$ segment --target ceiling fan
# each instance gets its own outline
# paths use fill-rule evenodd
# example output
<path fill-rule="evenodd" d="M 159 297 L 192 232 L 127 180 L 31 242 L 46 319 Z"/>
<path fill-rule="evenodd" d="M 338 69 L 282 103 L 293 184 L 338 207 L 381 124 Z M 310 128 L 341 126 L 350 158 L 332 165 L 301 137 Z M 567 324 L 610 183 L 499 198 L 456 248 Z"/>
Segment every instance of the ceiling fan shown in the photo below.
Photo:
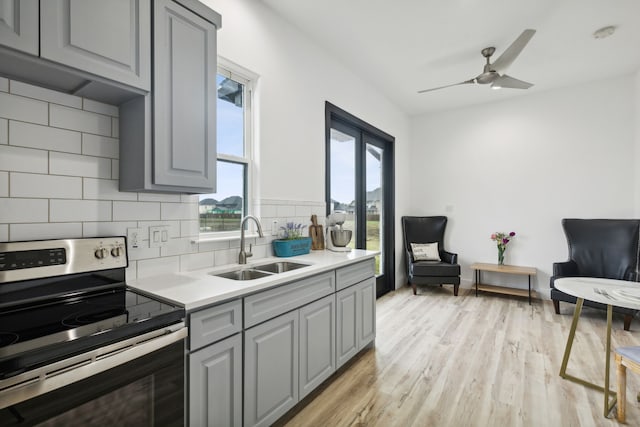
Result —
<path fill-rule="evenodd" d="M 521 52 L 536 32 L 536 30 L 530 29 L 526 29 L 492 64 L 489 60 L 495 51 L 495 47 L 487 47 L 481 50 L 481 54 L 486 58 L 486 63 L 484 66 L 483 72 L 476 77 L 462 82 L 447 85 L 418 91 L 418 93 L 424 93 L 458 85 L 471 84 L 491 84 L 491 87 L 496 89 L 503 88 L 526 89 L 534 85 L 514 78 L 502 73 L 508 68 Z"/>

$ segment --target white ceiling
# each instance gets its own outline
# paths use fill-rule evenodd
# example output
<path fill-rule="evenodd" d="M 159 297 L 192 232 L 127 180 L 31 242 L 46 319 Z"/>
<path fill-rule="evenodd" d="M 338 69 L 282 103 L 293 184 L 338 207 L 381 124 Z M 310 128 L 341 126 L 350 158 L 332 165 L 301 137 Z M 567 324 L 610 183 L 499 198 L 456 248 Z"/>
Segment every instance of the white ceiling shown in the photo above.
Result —
<path fill-rule="evenodd" d="M 375 86 L 403 111 L 412 115 L 493 101 L 621 75 L 640 70 L 640 0 L 318 0 L 261 0 L 269 7 L 339 59 L 348 67 Z M 417 90 L 464 81 L 481 74 L 484 62 L 480 49 L 490 46 L 496 47 L 495 60 L 527 27 L 538 31 L 507 72 L 510 76 L 536 84 L 528 90 L 508 89 L 492 90 L 486 85 L 463 85 L 418 95 Z M 604 39 L 594 39 L 593 31 L 608 25 L 617 26 L 616 34 Z"/>

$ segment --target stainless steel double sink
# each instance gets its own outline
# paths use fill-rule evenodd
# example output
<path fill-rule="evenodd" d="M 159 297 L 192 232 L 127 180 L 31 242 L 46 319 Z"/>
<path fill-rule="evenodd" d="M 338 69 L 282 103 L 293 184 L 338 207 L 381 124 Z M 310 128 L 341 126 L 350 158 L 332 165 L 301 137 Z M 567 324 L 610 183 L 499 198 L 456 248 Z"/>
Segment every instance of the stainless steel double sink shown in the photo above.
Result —
<path fill-rule="evenodd" d="M 211 275 L 218 277 L 242 281 L 251 280 L 265 277 L 298 269 L 309 266 L 310 264 L 299 263 L 287 261 L 281 261 L 260 265 L 258 265 L 246 268 L 242 268 L 222 273 L 218 273 L 212 272 Z"/>

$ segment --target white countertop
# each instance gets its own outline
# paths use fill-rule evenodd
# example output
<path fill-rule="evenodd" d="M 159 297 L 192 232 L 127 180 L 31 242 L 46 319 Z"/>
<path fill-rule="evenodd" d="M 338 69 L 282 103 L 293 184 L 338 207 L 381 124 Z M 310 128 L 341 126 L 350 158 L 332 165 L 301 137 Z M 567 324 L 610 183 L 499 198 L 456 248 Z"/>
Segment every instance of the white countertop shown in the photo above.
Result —
<path fill-rule="evenodd" d="M 372 258 L 380 252 L 376 251 L 354 250 L 347 253 L 338 253 L 325 250 L 315 251 L 305 255 L 283 258 L 263 258 L 252 260 L 245 265 L 233 264 L 192 271 L 149 277 L 127 282 L 129 286 L 144 293 L 150 294 L 183 306 L 188 311 L 209 305 L 240 297 L 281 284 Z M 217 277 L 209 273 L 217 274 L 242 268 L 246 268 L 278 261 L 286 261 L 311 264 L 306 267 L 257 279 L 241 281 Z"/>

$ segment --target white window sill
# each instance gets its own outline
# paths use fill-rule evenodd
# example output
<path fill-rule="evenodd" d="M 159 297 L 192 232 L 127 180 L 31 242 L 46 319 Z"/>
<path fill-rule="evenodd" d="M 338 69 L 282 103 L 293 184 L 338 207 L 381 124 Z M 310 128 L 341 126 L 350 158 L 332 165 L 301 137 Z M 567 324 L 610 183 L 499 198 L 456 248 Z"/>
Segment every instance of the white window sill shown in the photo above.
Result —
<path fill-rule="evenodd" d="M 235 234 L 213 235 L 203 235 L 198 237 L 191 240 L 191 243 L 220 242 L 225 241 L 239 241 L 241 237 L 239 233 Z M 245 233 L 245 239 L 252 238 L 256 238 L 260 237 L 258 233 Z M 266 235 L 263 237 L 267 237 Z"/>

